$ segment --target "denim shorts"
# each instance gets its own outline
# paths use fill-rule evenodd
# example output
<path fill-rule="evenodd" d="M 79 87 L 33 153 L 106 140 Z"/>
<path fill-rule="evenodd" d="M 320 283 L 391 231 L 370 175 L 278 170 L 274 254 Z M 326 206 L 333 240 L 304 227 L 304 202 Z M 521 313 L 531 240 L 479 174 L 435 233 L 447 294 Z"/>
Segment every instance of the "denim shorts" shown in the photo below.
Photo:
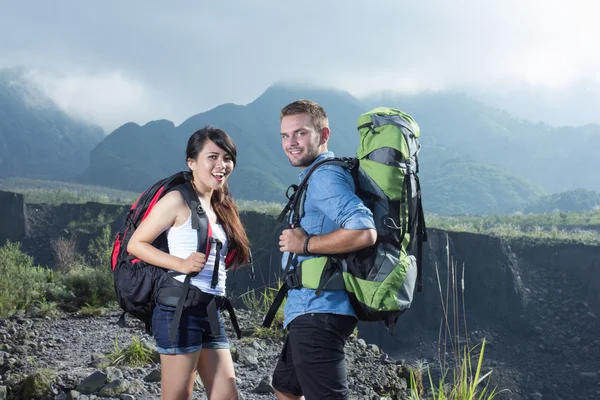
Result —
<path fill-rule="evenodd" d="M 185 308 L 182 314 L 176 337 L 174 342 L 171 341 L 169 336 L 175 311 L 175 307 L 168 306 L 157 303 L 154 309 L 152 319 L 152 331 L 160 354 L 183 354 L 195 352 L 204 349 L 229 349 L 229 343 L 220 313 L 219 316 L 220 336 L 212 336 L 210 325 L 207 315 L 206 305 L 202 305 Z"/>

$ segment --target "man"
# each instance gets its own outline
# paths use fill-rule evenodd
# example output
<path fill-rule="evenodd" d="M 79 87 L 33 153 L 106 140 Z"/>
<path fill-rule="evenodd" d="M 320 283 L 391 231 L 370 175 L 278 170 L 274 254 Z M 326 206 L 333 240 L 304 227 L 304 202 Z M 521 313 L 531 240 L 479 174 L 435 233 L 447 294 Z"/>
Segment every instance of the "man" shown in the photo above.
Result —
<path fill-rule="evenodd" d="M 357 318 L 345 290 L 325 290 L 317 296 L 314 289 L 300 287 L 289 290 L 284 312 L 284 325 L 288 330 L 288 335 L 273 375 L 273 385 L 279 400 L 296 399 L 318 400 L 327 399 L 348 399 L 349 395 L 344 350 L 346 340 L 356 327 Z M 353 179 L 348 170 L 340 166 L 322 165 L 310 175 L 304 208 L 305 213 L 300 222 L 300 226 L 284 230 L 280 237 L 280 250 L 285 253 L 282 261 L 285 269 L 288 253 L 299 255 L 292 262 L 292 268 L 317 255 L 331 255 L 352 252 L 374 245 L 377 238 L 372 214 L 356 195 Z M 280 119 L 282 146 L 292 165 L 301 169 L 300 182 L 315 162 L 335 156 L 327 147 L 330 131 L 327 115 L 320 105 L 312 101 L 298 100 L 282 108 Z"/>

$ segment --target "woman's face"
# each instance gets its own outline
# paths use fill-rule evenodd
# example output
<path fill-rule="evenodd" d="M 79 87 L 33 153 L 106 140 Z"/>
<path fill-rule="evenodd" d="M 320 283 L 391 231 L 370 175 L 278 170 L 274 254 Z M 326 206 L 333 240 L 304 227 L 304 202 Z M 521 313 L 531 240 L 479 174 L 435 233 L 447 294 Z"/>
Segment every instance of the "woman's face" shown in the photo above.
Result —
<path fill-rule="evenodd" d="M 227 178 L 234 168 L 234 164 L 231 156 L 226 152 L 210 140 L 207 140 L 202 150 L 195 159 L 188 159 L 187 164 L 192 171 L 196 182 L 200 184 L 206 189 L 218 190 L 223 188 Z"/>

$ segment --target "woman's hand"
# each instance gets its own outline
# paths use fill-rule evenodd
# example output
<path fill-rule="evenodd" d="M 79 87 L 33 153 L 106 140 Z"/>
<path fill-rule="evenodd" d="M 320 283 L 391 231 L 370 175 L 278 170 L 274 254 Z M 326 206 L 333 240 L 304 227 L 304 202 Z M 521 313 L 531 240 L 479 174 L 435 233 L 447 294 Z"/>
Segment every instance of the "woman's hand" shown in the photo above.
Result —
<path fill-rule="evenodd" d="M 205 254 L 198 252 L 192 252 L 186 259 L 181 261 L 180 267 L 177 271 L 186 274 L 198 273 L 204 269 L 206 261 L 206 257 Z"/>

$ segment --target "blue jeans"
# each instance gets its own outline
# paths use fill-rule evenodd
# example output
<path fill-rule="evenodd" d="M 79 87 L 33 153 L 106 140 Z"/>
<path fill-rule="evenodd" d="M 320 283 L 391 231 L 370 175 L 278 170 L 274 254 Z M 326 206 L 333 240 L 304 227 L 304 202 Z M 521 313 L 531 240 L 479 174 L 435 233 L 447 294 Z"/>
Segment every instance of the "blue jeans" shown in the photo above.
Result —
<path fill-rule="evenodd" d="M 206 305 L 202 304 L 198 306 L 185 308 L 182 314 L 175 341 L 171 342 L 169 335 L 175 311 L 175 307 L 168 306 L 158 303 L 154 309 L 152 320 L 152 330 L 160 354 L 183 354 L 195 352 L 204 349 L 229 349 L 229 344 L 220 313 L 219 316 L 220 336 L 213 336 L 210 328 L 210 324 L 207 315 Z"/>

